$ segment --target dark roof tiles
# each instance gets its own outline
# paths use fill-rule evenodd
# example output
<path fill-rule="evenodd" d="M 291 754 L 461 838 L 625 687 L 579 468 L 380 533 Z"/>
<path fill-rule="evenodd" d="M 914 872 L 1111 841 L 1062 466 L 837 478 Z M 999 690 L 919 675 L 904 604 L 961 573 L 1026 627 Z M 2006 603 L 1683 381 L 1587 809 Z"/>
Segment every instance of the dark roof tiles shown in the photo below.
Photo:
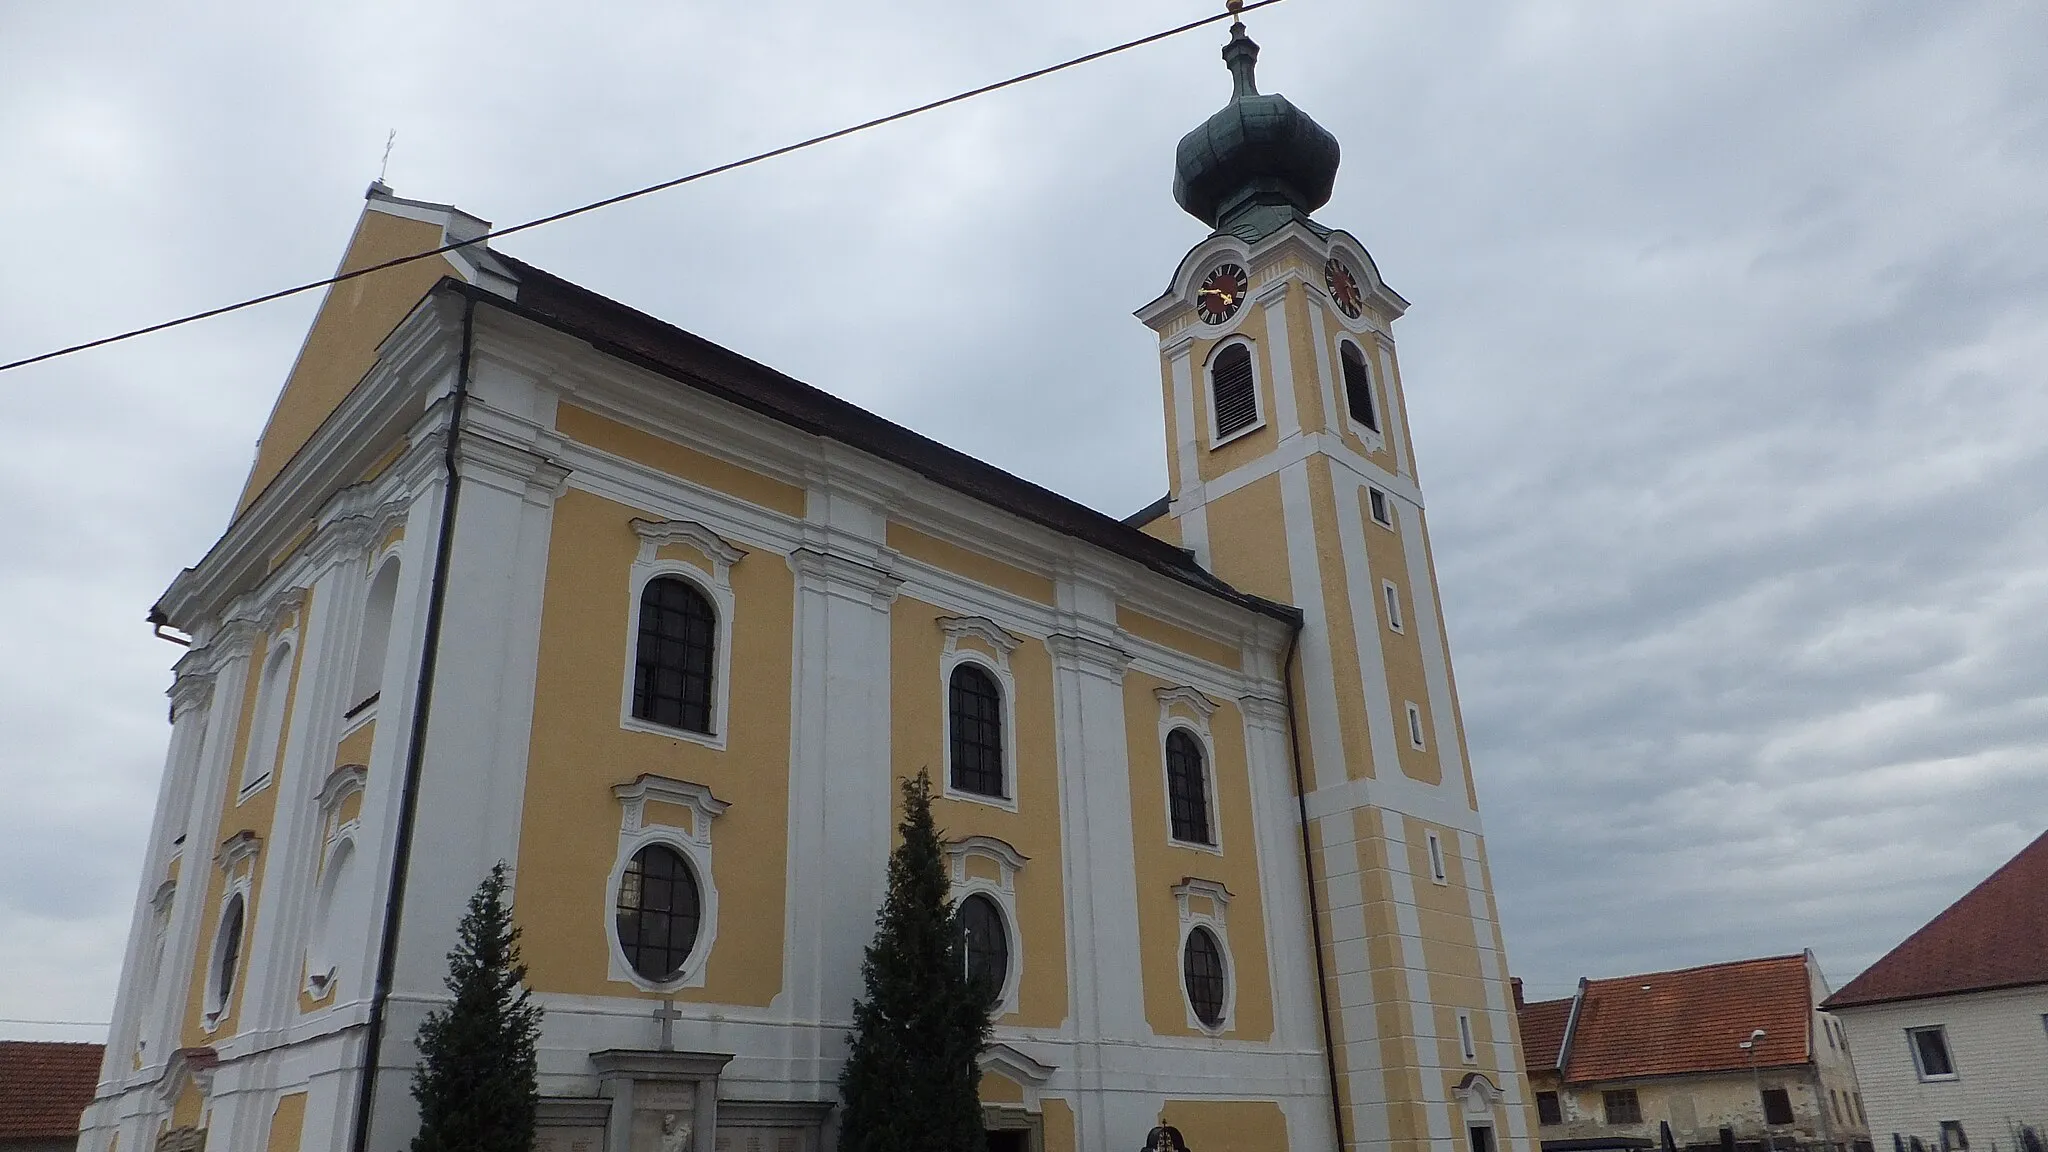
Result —
<path fill-rule="evenodd" d="M 2048 983 L 2048 833 L 2044 833 L 1999 869 L 1825 1001 L 1831 1009 Z"/>
<path fill-rule="evenodd" d="M 1564 1035 L 1574 1000 L 1569 998 L 1523 1004 L 1518 1012 L 1525 1067 L 1531 1071 L 1547 1071 L 1556 1069 Z"/>
<path fill-rule="evenodd" d="M 93 1100 L 105 1049 L 101 1044 L 12 1041 L 0 1041 L 0 1140 L 55 1139 L 77 1134 L 82 1111 Z"/>

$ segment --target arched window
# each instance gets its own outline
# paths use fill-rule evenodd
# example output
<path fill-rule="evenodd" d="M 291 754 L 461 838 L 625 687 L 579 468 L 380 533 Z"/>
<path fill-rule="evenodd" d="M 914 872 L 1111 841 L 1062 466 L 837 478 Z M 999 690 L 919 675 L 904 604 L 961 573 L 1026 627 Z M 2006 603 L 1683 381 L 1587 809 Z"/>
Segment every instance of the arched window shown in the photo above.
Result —
<path fill-rule="evenodd" d="M 1184 976 L 1189 1001 L 1197 1019 L 1210 1028 L 1222 1025 L 1226 992 L 1226 980 L 1221 947 L 1208 927 L 1197 926 L 1189 932 L 1184 948 Z"/>
<path fill-rule="evenodd" d="M 317 995 L 324 995 L 333 985 L 339 973 L 341 949 L 350 938 L 359 939 L 368 926 L 364 907 L 366 903 L 359 894 L 357 854 L 353 837 L 344 837 L 333 847 L 325 865 L 316 907 L 312 943 L 307 964 L 309 979 Z"/>
<path fill-rule="evenodd" d="M 230 900 L 223 916 L 216 945 L 214 1013 L 224 1016 L 230 1003 L 238 972 L 245 923 L 245 904 L 243 896 L 237 892 Z"/>
<path fill-rule="evenodd" d="M 717 621 L 710 601 L 689 581 L 675 577 L 658 577 L 649 581 L 642 592 L 634 685 L 633 717 L 703 734 L 711 734 L 713 662 Z"/>
<path fill-rule="evenodd" d="M 292 669 L 292 647 L 288 644 L 278 644 L 265 664 L 260 686 L 254 729 L 247 747 L 241 786 L 249 790 L 269 778 L 281 749 L 286 721 L 286 709 Z"/>
<path fill-rule="evenodd" d="M 1007 981 L 1010 958 L 1008 938 L 1002 913 L 986 895 L 969 895 L 960 905 L 960 922 L 963 935 L 965 973 L 967 980 L 991 1001 L 1000 997 Z"/>
<path fill-rule="evenodd" d="M 1356 345 L 1347 341 L 1342 345 L 1341 360 L 1349 414 L 1354 421 L 1375 432 L 1380 430 L 1371 384 L 1371 375 L 1363 354 Z"/>
<path fill-rule="evenodd" d="M 1172 838 L 1183 842 L 1211 845 L 1215 842 L 1210 816 L 1204 753 L 1200 741 L 1185 728 L 1174 728 L 1167 736 L 1165 748 Z"/>
<path fill-rule="evenodd" d="M 1218 352 L 1211 365 L 1211 386 L 1216 436 L 1220 439 L 1252 426 L 1258 419 L 1255 382 L 1250 350 L 1244 343 L 1232 343 Z"/>
<path fill-rule="evenodd" d="M 643 978 L 658 983 L 672 980 L 680 973 L 696 942 L 701 916 L 701 898 L 697 880 L 680 853 L 666 845 L 654 844 L 639 849 L 626 866 L 615 901 L 616 931 L 627 962 Z"/>
<path fill-rule="evenodd" d="M 990 673 L 976 663 L 964 662 L 956 666 L 949 676 L 949 697 L 951 786 L 954 790 L 1006 800 L 1003 734 L 1003 702 L 1000 688 Z"/>
<path fill-rule="evenodd" d="M 386 562 L 374 577 L 366 602 L 348 705 L 350 714 L 356 713 L 380 691 L 392 623 L 399 576 L 399 564 L 395 559 Z"/>

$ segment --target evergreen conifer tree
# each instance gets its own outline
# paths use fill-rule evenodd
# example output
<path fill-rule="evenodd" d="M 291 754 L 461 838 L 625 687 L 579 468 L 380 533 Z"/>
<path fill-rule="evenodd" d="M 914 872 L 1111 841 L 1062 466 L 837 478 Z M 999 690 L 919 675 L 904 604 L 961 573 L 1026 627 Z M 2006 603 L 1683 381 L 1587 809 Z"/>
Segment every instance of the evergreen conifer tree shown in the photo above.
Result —
<path fill-rule="evenodd" d="M 527 970 L 519 957 L 517 930 L 505 900 L 505 863 L 500 861 L 478 888 L 460 925 L 458 945 L 449 954 L 448 988 L 454 1003 L 430 1013 L 420 1027 L 417 1044 L 422 1061 L 414 1073 L 412 1093 L 420 1108 L 420 1127 L 411 1152 L 530 1152 L 535 1141 L 538 1094 L 535 1050 L 542 1013 L 524 986 Z"/>
<path fill-rule="evenodd" d="M 949 893 L 941 842 L 931 814 L 931 784 L 927 773 L 904 781 L 901 838 L 888 863 L 888 892 L 862 968 L 866 993 L 855 1005 L 849 1057 L 839 1080 L 843 1103 L 838 1152 L 985 1152 L 986 1140 L 978 1094 L 980 1070 L 976 1060 L 989 1041 L 992 1003 L 987 989 L 970 984 L 965 971 L 965 943 Z"/>

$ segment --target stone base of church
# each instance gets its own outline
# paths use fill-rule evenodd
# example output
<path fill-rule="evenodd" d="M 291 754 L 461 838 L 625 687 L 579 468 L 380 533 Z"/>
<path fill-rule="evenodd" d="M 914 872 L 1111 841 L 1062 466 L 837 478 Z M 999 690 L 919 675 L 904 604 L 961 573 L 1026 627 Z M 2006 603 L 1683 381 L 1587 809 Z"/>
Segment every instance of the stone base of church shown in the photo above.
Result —
<path fill-rule="evenodd" d="M 821 1152 L 824 1123 L 835 1105 L 829 1101 L 752 1101 L 719 1099 L 719 1080 L 731 1054 L 613 1049 L 590 1054 L 600 1085 L 599 1097 L 550 1097 L 540 1101 L 535 1152 Z"/>

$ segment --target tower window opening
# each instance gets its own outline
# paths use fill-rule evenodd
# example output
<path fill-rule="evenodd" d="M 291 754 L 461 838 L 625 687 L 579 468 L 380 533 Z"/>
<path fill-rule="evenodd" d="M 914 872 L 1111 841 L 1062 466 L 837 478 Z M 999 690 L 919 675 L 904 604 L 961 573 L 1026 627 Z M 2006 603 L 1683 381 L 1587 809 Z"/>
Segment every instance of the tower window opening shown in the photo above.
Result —
<path fill-rule="evenodd" d="M 1399 592 L 1396 585 L 1390 581 L 1383 581 L 1383 593 L 1386 606 L 1388 625 L 1393 632 L 1400 633 L 1405 631 L 1401 609 Z"/>
<path fill-rule="evenodd" d="M 1377 523 L 1388 528 L 1392 528 L 1391 510 L 1386 493 L 1377 487 L 1368 487 L 1368 500 L 1371 518 Z"/>
<path fill-rule="evenodd" d="M 1424 750 L 1426 746 L 1422 717 L 1419 707 L 1412 702 L 1407 702 L 1406 707 L 1407 718 L 1411 744 L 1416 750 Z"/>
<path fill-rule="evenodd" d="M 1220 440 L 1252 427 L 1258 420 L 1256 390 L 1250 349 L 1245 345 L 1238 343 L 1227 346 L 1218 353 L 1211 367 L 1212 402 L 1216 437 Z"/>
<path fill-rule="evenodd" d="M 1343 345 L 1341 357 L 1347 404 L 1351 418 L 1364 427 L 1376 433 L 1381 430 L 1371 388 L 1371 376 L 1363 354 L 1355 344 L 1347 342 Z"/>

